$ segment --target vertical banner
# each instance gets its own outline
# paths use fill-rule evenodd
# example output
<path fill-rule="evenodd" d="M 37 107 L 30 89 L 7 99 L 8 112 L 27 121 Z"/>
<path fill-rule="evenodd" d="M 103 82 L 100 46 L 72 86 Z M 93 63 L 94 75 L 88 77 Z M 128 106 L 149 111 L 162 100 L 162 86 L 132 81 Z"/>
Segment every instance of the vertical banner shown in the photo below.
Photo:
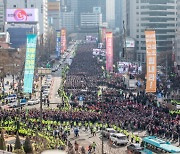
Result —
<path fill-rule="evenodd" d="M 111 32 L 106 32 L 106 71 L 109 72 L 113 72 L 113 33 Z"/>
<path fill-rule="evenodd" d="M 145 31 L 146 45 L 146 67 L 147 71 L 146 78 L 146 91 L 147 93 L 156 92 L 156 64 L 157 66 L 156 61 L 156 36 L 155 31 L 147 31 L 149 30 Z"/>
<path fill-rule="evenodd" d="M 104 26 L 102 29 L 102 34 L 101 39 L 103 40 L 101 40 L 103 44 L 105 44 L 106 38 L 106 28 Z"/>
<path fill-rule="evenodd" d="M 67 49 L 66 42 L 66 30 L 67 29 L 63 28 L 61 30 L 61 51 L 62 55 Z"/>
<path fill-rule="evenodd" d="M 25 63 L 24 80 L 24 93 L 32 93 L 33 85 L 34 72 L 35 64 L 36 51 L 37 35 L 33 34 L 28 34 L 27 37 L 26 55 Z"/>
<path fill-rule="evenodd" d="M 59 58 L 60 57 L 61 43 L 60 44 L 61 40 L 61 32 L 62 31 L 58 30 L 56 32 L 56 58 Z"/>

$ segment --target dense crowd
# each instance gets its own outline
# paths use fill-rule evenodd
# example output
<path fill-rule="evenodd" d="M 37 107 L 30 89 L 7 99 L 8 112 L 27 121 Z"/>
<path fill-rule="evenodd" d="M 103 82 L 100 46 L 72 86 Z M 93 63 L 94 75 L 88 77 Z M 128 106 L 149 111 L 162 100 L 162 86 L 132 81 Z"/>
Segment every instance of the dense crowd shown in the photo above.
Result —
<path fill-rule="evenodd" d="M 80 124 L 85 126 L 87 125 L 89 126 L 97 123 L 100 124 L 99 127 L 106 125 L 106 127 L 116 126 L 124 130 L 135 131 L 139 130 L 146 131 L 150 135 L 155 135 L 164 138 L 173 140 L 177 143 L 180 138 L 180 115 L 173 114 L 169 114 L 169 109 L 163 106 L 159 107 L 154 99 L 154 95 L 150 94 L 146 94 L 144 88 L 138 88 L 138 90 L 134 91 L 126 89 L 124 85 L 123 78 L 120 76 L 116 76 L 112 73 L 110 78 L 106 78 L 102 75 L 103 71 L 101 65 L 100 67 L 94 57 L 93 59 L 92 50 L 95 46 L 94 44 L 84 45 L 80 45 L 71 65 L 68 73 L 66 76 L 64 84 L 64 89 L 68 96 L 72 95 L 70 99 L 72 106 L 71 110 L 58 110 L 60 109 L 52 110 L 43 110 L 43 121 L 54 121 L 61 124 L 65 123 L 72 127 Z M 40 116 L 40 112 L 37 110 L 21 110 L 19 113 L 15 110 L 4 110 L 0 109 L 0 121 L 6 121 L 10 119 L 15 121 L 18 116 L 22 121 L 27 122 L 27 126 L 31 128 L 36 127 L 41 123 L 37 120 Z M 36 119 L 34 124 L 30 123 L 28 119 Z M 100 93 L 99 92 L 101 86 L 107 87 Z M 57 125 L 53 126 L 53 124 L 49 123 L 53 128 L 54 130 L 57 129 Z M 83 101 L 83 105 L 77 104 L 81 101 Z M 45 126 L 47 122 L 43 122 L 43 126 Z"/>

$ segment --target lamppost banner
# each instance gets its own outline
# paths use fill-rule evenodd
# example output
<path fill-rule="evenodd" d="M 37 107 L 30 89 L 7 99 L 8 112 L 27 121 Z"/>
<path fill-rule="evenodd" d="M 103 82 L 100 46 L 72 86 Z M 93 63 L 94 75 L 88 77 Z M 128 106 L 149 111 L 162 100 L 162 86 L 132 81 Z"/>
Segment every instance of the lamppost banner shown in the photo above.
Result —
<path fill-rule="evenodd" d="M 63 54 L 66 50 L 67 49 L 66 42 L 66 30 L 67 29 L 63 28 L 61 30 L 61 53 Z"/>
<path fill-rule="evenodd" d="M 111 32 L 106 32 L 106 71 L 109 72 L 113 72 L 113 33 Z"/>
<path fill-rule="evenodd" d="M 56 32 L 56 57 L 59 58 L 60 57 L 61 47 L 61 32 L 62 31 L 58 30 Z"/>
<path fill-rule="evenodd" d="M 155 31 L 147 31 L 149 30 L 145 31 L 146 45 L 146 68 L 147 72 L 146 77 L 146 92 L 149 93 L 156 92 L 156 69 L 157 71 L 156 66 L 157 66 L 156 61 L 156 36 Z"/>
<path fill-rule="evenodd" d="M 36 49 L 37 35 L 35 34 L 28 34 L 27 37 L 26 54 L 25 64 L 24 79 L 24 93 L 32 93 L 33 84 L 34 72 L 35 65 Z"/>

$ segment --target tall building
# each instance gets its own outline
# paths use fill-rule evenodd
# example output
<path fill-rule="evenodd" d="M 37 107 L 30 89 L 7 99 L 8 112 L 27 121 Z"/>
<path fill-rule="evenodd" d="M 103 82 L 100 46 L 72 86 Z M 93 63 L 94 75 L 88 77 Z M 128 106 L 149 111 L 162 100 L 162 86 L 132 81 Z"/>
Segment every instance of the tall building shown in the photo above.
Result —
<path fill-rule="evenodd" d="M 12 0 L 14 1 L 10 0 L 7 0 L 6 3 L 6 8 L 9 9 L 38 9 L 38 19 L 39 29 L 39 33 L 41 36 L 42 34 L 45 42 L 48 29 L 48 5 L 47 0 Z"/>
<path fill-rule="evenodd" d="M 122 27 L 122 0 L 115 0 L 115 27 L 117 27 L 121 29 Z"/>
<path fill-rule="evenodd" d="M 61 12 L 61 26 L 59 27 L 63 28 L 67 28 L 66 29 L 68 33 L 73 32 L 75 27 L 74 16 L 74 12 Z"/>
<path fill-rule="evenodd" d="M 111 27 L 112 29 L 115 28 L 115 0 L 106 0 L 106 21 L 108 24 L 110 29 Z"/>
<path fill-rule="evenodd" d="M 0 32 L 3 32 L 4 30 L 4 1 L 2 0 L 0 0 Z"/>
<path fill-rule="evenodd" d="M 60 1 L 51 1 L 53 2 L 48 2 L 48 17 L 49 25 L 51 25 L 55 30 L 59 30 L 60 28 Z"/>
<path fill-rule="evenodd" d="M 178 70 L 179 77 L 180 75 L 180 1 L 177 1 L 177 30 L 175 42 L 175 65 L 177 72 Z"/>
<path fill-rule="evenodd" d="M 177 13 L 176 7 L 177 3 L 176 5 L 177 0 L 123 0 L 123 7 L 125 7 L 123 11 L 123 19 L 125 22 L 126 27 L 127 35 L 135 39 L 136 39 L 137 49 L 137 60 L 141 62 L 145 62 L 145 55 L 146 51 L 145 40 L 145 36 L 144 31 L 147 29 L 152 29 L 156 31 L 157 47 L 157 52 L 168 51 L 172 51 L 172 40 L 175 36 L 176 26 L 176 16 L 177 18 L 176 11 Z"/>
<path fill-rule="evenodd" d="M 102 25 L 102 14 L 100 13 L 81 13 L 81 25 L 80 23 L 81 28 L 97 28 Z"/>
<path fill-rule="evenodd" d="M 105 0 L 78 0 L 78 15 L 79 19 L 78 20 L 80 24 L 80 17 L 81 13 L 91 13 L 93 12 L 93 8 L 96 7 L 100 7 L 101 9 L 103 23 L 104 22 L 106 21 L 106 5 Z"/>

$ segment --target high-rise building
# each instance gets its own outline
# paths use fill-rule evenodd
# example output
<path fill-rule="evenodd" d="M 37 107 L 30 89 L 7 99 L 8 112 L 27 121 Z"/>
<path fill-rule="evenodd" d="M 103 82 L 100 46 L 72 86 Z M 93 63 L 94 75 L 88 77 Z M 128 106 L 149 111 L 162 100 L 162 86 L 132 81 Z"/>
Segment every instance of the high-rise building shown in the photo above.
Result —
<path fill-rule="evenodd" d="M 115 0 L 115 27 L 117 27 L 121 29 L 122 27 L 122 0 Z"/>
<path fill-rule="evenodd" d="M 145 36 L 144 31 L 147 29 L 152 29 L 156 31 L 157 47 L 157 52 L 168 51 L 172 51 L 172 40 L 175 36 L 176 26 L 176 19 L 177 15 L 176 14 L 176 10 L 177 0 L 123 0 L 123 7 L 125 7 L 123 11 L 123 19 L 125 22 L 127 32 L 127 36 L 129 36 L 135 39 L 136 39 L 137 49 L 137 60 L 143 62 L 145 62 L 146 45 L 145 44 Z"/>
<path fill-rule="evenodd" d="M 38 9 L 38 18 L 39 30 L 39 34 L 42 35 L 43 35 L 44 41 L 45 41 L 48 29 L 48 5 L 47 0 L 12 0 L 14 1 L 10 0 L 6 0 L 6 8 L 9 9 Z"/>
<path fill-rule="evenodd" d="M 106 21 L 106 5 L 105 0 L 78 0 L 78 20 L 80 24 L 80 17 L 81 13 L 91 13 L 93 12 L 93 8 L 96 7 L 100 7 L 101 9 L 103 23 L 104 22 Z M 75 0 L 71 0 L 73 1 Z"/>
<path fill-rule="evenodd" d="M 106 21 L 108 24 L 110 29 L 111 27 L 112 29 L 115 28 L 115 0 L 106 0 Z"/>
<path fill-rule="evenodd" d="M 180 74 L 180 1 L 177 1 L 177 29 L 175 43 L 175 67 L 177 68 L 176 71 L 177 69 L 179 76 Z"/>
<path fill-rule="evenodd" d="M 60 1 L 51 1 L 53 2 L 48 2 L 48 17 L 49 25 L 51 25 L 55 30 L 59 30 L 60 28 Z"/>
<path fill-rule="evenodd" d="M 100 13 L 81 13 L 81 26 L 80 24 L 81 28 L 97 28 L 102 25 L 102 14 Z"/>
<path fill-rule="evenodd" d="M 0 32 L 3 32 L 4 30 L 4 1 L 2 0 L 0 0 Z"/>
<path fill-rule="evenodd" d="M 73 32 L 75 27 L 74 18 L 74 12 L 61 12 L 61 26 L 59 27 L 63 28 L 67 28 L 66 29 L 68 33 Z"/>

